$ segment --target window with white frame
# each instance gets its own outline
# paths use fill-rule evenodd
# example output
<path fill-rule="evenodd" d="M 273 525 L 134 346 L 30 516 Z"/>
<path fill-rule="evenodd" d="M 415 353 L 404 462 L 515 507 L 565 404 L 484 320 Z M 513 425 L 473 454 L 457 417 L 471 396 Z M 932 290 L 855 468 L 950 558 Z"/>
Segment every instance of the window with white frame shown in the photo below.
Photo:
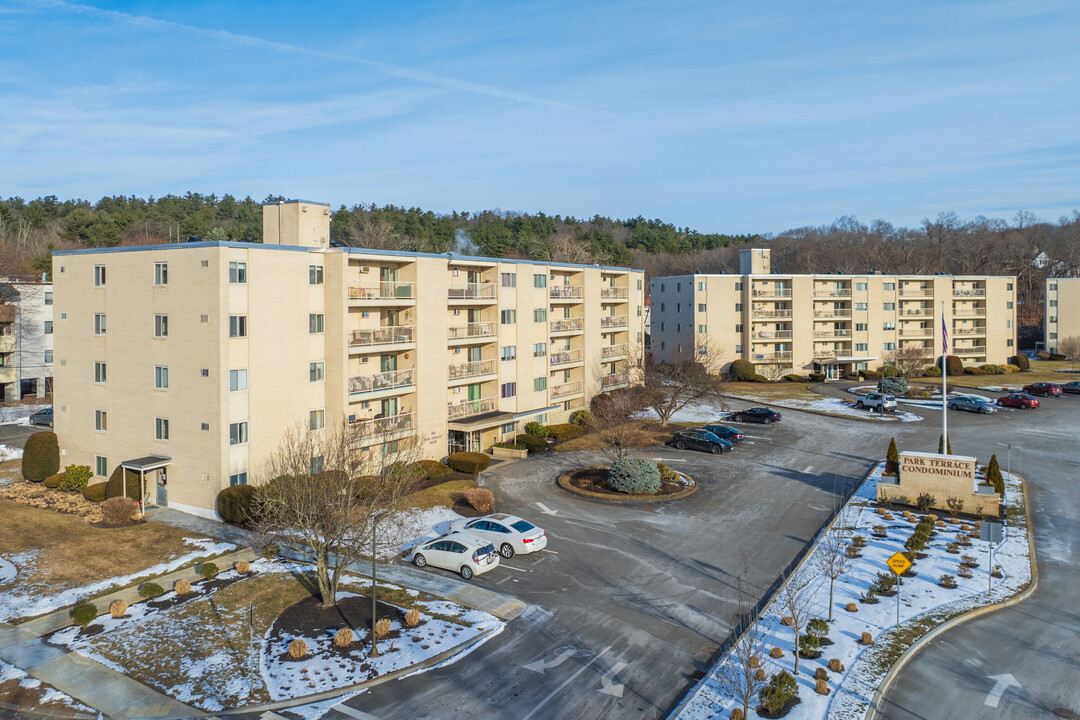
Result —
<path fill-rule="evenodd" d="M 54 352 L 53 350 L 44 350 L 44 363 L 53 363 Z"/>
<path fill-rule="evenodd" d="M 246 284 L 246 262 L 239 262 L 231 261 L 229 264 L 229 284 Z"/>
<path fill-rule="evenodd" d="M 547 278 L 546 274 L 533 274 L 534 282 L 534 287 L 539 288 L 547 288 Z"/>
<path fill-rule="evenodd" d="M 168 284 L 168 267 L 166 262 L 155 263 L 155 286 L 164 286 Z"/>
<path fill-rule="evenodd" d="M 854 285 L 854 291 L 867 291 L 869 285 L 865 282 L 855 282 Z"/>
<path fill-rule="evenodd" d="M 247 369 L 237 369 L 229 371 L 229 387 L 230 391 L 241 391 L 247 389 Z"/>
<path fill-rule="evenodd" d="M 698 312 L 706 312 L 706 307 L 708 306 L 704 303 L 699 303 L 698 306 Z"/>
<path fill-rule="evenodd" d="M 892 302 L 887 302 L 883 304 L 883 311 L 896 311 L 896 303 Z"/>
<path fill-rule="evenodd" d="M 858 302 L 854 304 L 854 311 L 867 311 L 868 307 L 868 304 L 864 302 Z"/>
<path fill-rule="evenodd" d="M 538 377 L 534 379 L 534 391 L 536 392 L 545 391 L 547 388 L 548 377 Z"/>
<path fill-rule="evenodd" d="M 95 430 L 103 432 L 107 431 L 107 412 L 103 410 L 95 410 Z"/>
<path fill-rule="evenodd" d="M 95 456 L 95 473 L 97 476 L 104 477 L 108 475 L 108 464 L 106 456 Z"/>
<path fill-rule="evenodd" d="M 896 350 L 896 342 L 884 342 L 883 345 L 883 351 L 891 351 Z"/>
<path fill-rule="evenodd" d="M 168 337 L 168 316 L 164 314 L 155 314 L 154 319 L 154 338 L 164 338 Z"/>
<path fill-rule="evenodd" d="M 53 334 L 53 321 L 45 321 L 43 330 L 44 334 Z"/>
<path fill-rule="evenodd" d="M 106 382 L 106 362 L 95 362 L 94 367 L 94 379 L 95 383 L 102 384 Z"/>
<path fill-rule="evenodd" d="M 698 326 L 698 333 L 701 334 L 707 334 L 707 325 L 702 324 Z"/>
<path fill-rule="evenodd" d="M 319 285 L 324 284 L 324 267 L 320 265 L 311 265 L 309 268 L 309 284 L 314 285 Z"/>
<path fill-rule="evenodd" d="M 244 422 L 230 423 L 229 429 L 230 435 L 230 445 L 246 444 L 248 441 L 248 424 L 245 420 Z"/>
<path fill-rule="evenodd" d="M 896 331 L 896 322 L 883 322 L 883 331 Z"/>
<path fill-rule="evenodd" d="M 166 441 L 169 439 L 169 422 L 167 418 L 157 417 L 159 418 L 155 418 L 155 436 L 157 440 Z"/>
<path fill-rule="evenodd" d="M 309 333 L 312 334 L 324 333 L 324 315 L 320 313 L 309 314 Z"/>
<path fill-rule="evenodd" d="M 887 292 L 895 291 L 896 287 L 896 282 L 884 282 L 883 285 L 883 290 Z"/>
<path fill-rule="evenodd" d="M 506 361 L 516 360 L 516 346 L 502 346 L 500 349 L 500 356 L 501 360 Z"/>
<path fill-rule="evenodd" d="M 309 365 L 309 382 L 319 382 L 324 380 L 324 362 L 311 362 Z"/>
<path fill-rule="evenodd" d="M 1015 304 L 1011 301 L 1009 301 L 1005 304 L 1007 305 L 1007 309 L 1013 309 L 1014 305 Z"/>
<path fill-rule="evenodd" d="M 535 308 L 533 315 L 533 322 L 546 322 L 547 318 L 547 308 Z"/>
<path fill-rule="evenodd" d="M 98 313 L 94 315 L 94 335 L 106 335 L 106 315 L 103 313 Z"/>
<path fill-rule="evenodd" d="M 325 426 L 325 409 L 318 409 L 316 410 L 311 410 L 309 414 L 309 429 L 313 431 L 323 429 Z"/>
<path fill-rule="evenodd" d="M 706 289 L 706 282 L 704 281 L 699 281 L 698 284 L 698 291 L 704 292 Z"/>
<path fill-rule="evenodd" d="M 868 343 L 856 343 L 854 347 L 856 352 L 864 352 L 868 351 Z"/>
<path fill-rule="evenodd" d="M 501 283 L 501 287 L 506 288 L 516 288 L 516 273 L 506 272 L 500 274 Z"/>
<path fill-rule="evenodd" d="M 53 305 L 53 292 L 49 291 L 44 292 L 44 305 L 48 306 Z"/>
<path fill-rule="evenodd" d="M 516 324 L 516 310 L 512 309 L 500 310 L 500 323 L 504 325 Z"/>
<path fill-rule="evenodd" d="M 229 475 L 229 480 L 230 486 L 243 485 L 248 484 L 248 473 L 246 471 Z"/>
<path fill-rule="evenodd" d="M 500 386 L 500 398 L 510 398 L 516 396 L 516 382 L 512 382 L 508 383 L 505 383 Z"/>
<path fill-rule="evenodd" d="M 164 390 L 169 388 L 169 372 L 167 366 L 155 366 L 155 388 Z"/>
<path fill-rule="evenodd" d="M 516 422 L 509 422 L 511 423 L 506 423 L 500 426 L 500 433 L 505 435 L 506 434 L 510 434 L 515 432 L 517 427 Z"/>
<path fill-rule="evenodd" d="M 229 332 L 231 338 L 238 338 L 247 337 L 247 330 L 246 315 L 231 315 L 229 318 Z"/>
<path fill-rule="evenodd" d="M 546 356 L 547 352 L 547 343 L 534 343 L 533 356 L 536 357 L 542 357 Z"/>
<path fill-rule="evenodd" d="M 106 269 L 105 265 L 94 265 L 94 285 L 99 287 L 106 285 Z"/>

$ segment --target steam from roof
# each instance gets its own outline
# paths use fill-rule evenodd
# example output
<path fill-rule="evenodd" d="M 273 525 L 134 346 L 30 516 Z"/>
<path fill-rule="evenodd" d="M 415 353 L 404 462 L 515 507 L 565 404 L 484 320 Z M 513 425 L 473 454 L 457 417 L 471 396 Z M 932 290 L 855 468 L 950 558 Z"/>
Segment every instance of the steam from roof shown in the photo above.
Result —
<path fill-rule="evenodd" d="M 473 242 L 468 232 L 462 228 L 455 229 L 454 247 L 452 252 L 457 255 L 472 256 L 476 256 L 480 255 L 480 250 L 477 245 Z"/>

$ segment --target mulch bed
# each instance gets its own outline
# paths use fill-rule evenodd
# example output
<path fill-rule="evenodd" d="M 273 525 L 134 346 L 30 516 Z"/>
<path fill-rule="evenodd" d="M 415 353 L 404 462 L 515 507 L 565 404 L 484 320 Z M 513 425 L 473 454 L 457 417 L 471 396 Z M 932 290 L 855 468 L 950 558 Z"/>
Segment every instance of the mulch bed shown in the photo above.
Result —
<path fill-rule="evenodd" d="M 795 706 L 801 702 L 800 697 L 795 697 L 788 700 L 780 710 L 775 713 L 770 713 L 762 707 L 755 708 L 755 712 L 759 717 L 774 720 L 786 716 Z"/>
<path fill-rule="evenodd" d="M 0 497 L 25 505 L 61 513 L 75 515 L 83 518 L 89 523 L 100 522 L 102 518 L 100 504 L 90 502 L 79 492 L 70 492 L 47 488 L 41 483 L 23 481 L 9 484 L 0 490 Z"/>
<path fill-rule="evenodd" d="M 337 605 L 332 607 L 323 607 L 318 597 L 310 596 L 290 606 L 275 620 L 268 637 L 269 646 L 280 648 L 279 658 L 285 662 L 299 662 L 288 656 L 288 637 L 301 637 L 309 640 L 321 637 L 331 638 L 340 628 L 349 627 L 358 631 L 362 628 L 371 628 L 371 599 L 365 595 L 339 598 Z M 321 646 L 321 656 L 338 656 L 349 659 L 351 653 L 363 644 L 366 638 L 356 637 L 351 647 L 341 648 L 329 642 L 329 647 Z M 377 616 L 404 624 L 404 614 L 402 609 L 377 601 Z M 383 643 L 400 639 L 401 633 L 395 629 L 380 641 L 380 649 L 384 648 Z M 309 643 L 309 654 L 315 649 Z"/>
<path fill-rule="evenodd" d="M 608 468 L 585 468 L 570 473 L 570 484 L 575 488 L 589 492 L 610 495 L 614 497 L 626 497 L 627 494 L 614 489 L 607 484 Z M 656 495 L 660 496 L 673 494 L 686 490 L 687 486 L 678 483 L 662 482 Z"/>

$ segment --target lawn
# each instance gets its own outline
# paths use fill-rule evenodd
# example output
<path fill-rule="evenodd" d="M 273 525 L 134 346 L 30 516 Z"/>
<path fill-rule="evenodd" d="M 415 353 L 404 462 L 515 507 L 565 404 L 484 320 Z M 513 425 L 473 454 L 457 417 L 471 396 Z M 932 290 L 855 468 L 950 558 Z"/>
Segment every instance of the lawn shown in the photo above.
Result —
<path fill-rule="evenodd" d="M 782 381 L 767 383 L 743 382 L 732 382 L 725 385 L 723 391 L 725 395 L 742 399 L 766 403 L 784 399 L 803 400 L 819 399 L 821 396 L 809 390 L 810 383 L 803 383 Z"/>
<path fill-rule="evenodd" d="M 450 508 L 457 502 L 463 499 L 467 490 L 475 486 L 472 477 L 464 479 L 452 479 L 411 494 L 407 499 L 408 504 L 421 509 L 428 509 L 440 506 Z"/>
<path fill-rule="evenodd" d="M 1080 365 L 1066 361 L 1051 361 L 1031 360 L 1029 371 L 999 375 L 970 375 L 948 376 L 948 387 L 964 387 L 977 388 L 991 386 L 1022 386 L 1041 381 L 1063 383 L 1080 379 Z M 913 382 L 940 385 L 941 378 L 924 378 L 915 379 Z M 1062 371 L 1076 369 L 1077 373 Z"/>
<path fill-rule="evenodd" d="M 670 422 L 665 428 L 653 417 L 647 417 L 630 421 L 629 424 L 633 426 L 634 434 L 630 436 L 629 444 L 634 447 L 647 447 L 663 443 L 671 439 L 672 433 L 678 430 L 694 427 L 701 423 L 683 422 Z M 587 432 L 581 436 L 559 443 L 554 447 L 558 451 L 582 451 L 587 450 L 594 451 L 604 449 L 607 445 L 596 432 Z"/>

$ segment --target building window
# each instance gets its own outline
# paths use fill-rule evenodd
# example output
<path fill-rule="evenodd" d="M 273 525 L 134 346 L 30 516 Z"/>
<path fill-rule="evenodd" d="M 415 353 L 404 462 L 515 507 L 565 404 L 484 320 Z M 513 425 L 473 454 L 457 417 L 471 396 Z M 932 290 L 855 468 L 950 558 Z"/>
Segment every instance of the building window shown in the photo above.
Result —
<path fill-rule="evenodd" d="M 1007 283 L 1006 287 L 1007 291 L 1012 291 L 1013 289 L 1013 283 Z M 1052 291 L 1057 289 L 1057 285 L 1055 284 L 1051 286 Z"/>
<path fill-rule="evenodd" d="M 1049 290 L 1053 291 L 1057 291 L 1058 287 L 1057 283 L 1051 283 L 1049 286 Z M 1012 288 L 1012 284 L 1010 283 L 1008 284 L 1007 285 L 1007 290 L 1011 290 Z"/>
<path fill-rule="evenodd" d="M 896 304 L 892 302 L 887 302 L 883 304 L 883 311 L 895 311 L 896 307 Z"/>
<path fill-rule="evenodd" d="M 319 285 L 324 284 L 324 267 L 320 265 L 311 265 L 309 268 L 309 284 L 314 285 Z"/>
<path fill-rule="evenodd" d="M 665 303 L 662 302 L 660 306 L 661 313 L 665 311 Z"/>
<path fill-rule="evenodd" d="M 546 322 L 547 318 L 547 308 L 534 308 L 533 321 L 536 322 Z"/>
<path fill-rule="evenodd" d="M 106 314 L 94 314 L 94 335 L 106 335 Z"/>
<path fill-rule="evenodd" d="M 534 379 L 534 392 L 546 391 L 548 378 L 546 377 L 538 377 Z"/>
<path fill-rule="evenodd" d="M 316 475 L 325 471 L 325 462 L 323 454 L 318 456 L 312 457 L 310 463 L 310 475 Z M 387 455 L 384 445 L 383 458 Z"/>
<path fill-rule="evenodd" d="M 642 317 L 643 311 L 643 309 L 641 305 L 637 305 L 636 307 L 636 311 L 637 317 Z"/>
<path fill-rule="evenodd" d="M 1013 309 L 1014 305 L 1012 301 L 1008 301 L 1007 304 L 1007 309 Z"/>
<path fill-rule="evenodd" d="M 247 389 L 247 370 L 245 369 L 229 370 L 229 387 L 230 391 L 242 391 Z"/>
<path fill-rule="evenodd" d="M 699 346 L 698 347 L 698 355 L 701 356 L 705 356 L 707 353 L 707 346 L 703 345 Z"/>
<path fill-rule="evenodd" d="M 504 288 L 516 288 L 516 273 L 501 273 L 500 277 L 501 281 L 501 286 Z"/>
<path fill-rule="evenodd" d="M 1008 347 L 1012 347 L 1014 343 L 1013 339 L 1012 338 L 1008 338 L 1010 339 L 1007 339 L 1007 345 Z"/>
<path fill-rule="evenodd" d="M 706 283 L 703 281 L 699 281 L 698 284 L 698 291 L 703 292 L 706 290 Z"/>
<path fill-rule="evenodd" d="M 887 282 L 883 284 L 883 290 L 887 292 L 891 291 L 895 291 L 896 287 L 895 282 Z"/>
<path fill-rule="evenodd" d="M 210 427 L 209 423 L 201 423 L 201 430 L 204 431 L 209 431 Z"/>
<path fill-rule="evenodd" d="M 165 286 L 168 282 L 168 276 L 167 263 L 161 262 L 163 263 L 155 263 L 155 286 Z"/>
<path fill-rule="evenodd" d="M 662 293 L 666 291 L 665 284 L 663 283 L 661 283 L 660 288 L 661 293 Z"/>
<path fill-rule="evenodd" d="M 1052 307 L 1057 307 L 1058 305 L 1058 301 L 1056 300 L 1049 300 L 1049 306 Z"/>
<path fill-rule="evenodd" d="M 1049 333 L 1048 337 L 1048 339 L 1053 340 L 1054 340 L 1058 339 L 1058 334 L 1056 333 Z"/>
<path fill-rule="evenodd" d="M 505 383 L 500 386 L 500 394 L 501 398 L 510 398 L 516 396 L 516 382 L 512 382 L 508 383 Z"/>
<path fill-rule="evenodd" d="M 208 269 L 209 265 L 209 261 L 204 259 L 205 260 L 200 260 L 200 268 L 203 269 Z"/>
<path fill-rule="evenodd" d="M 169 439 L 169 422 L 167 418 L 159 418 L 161 417 L 155 419 L 155 435 L 157 440 L 166 441 Z"/>
<path fill-rule="evenodd" d="M 309 365 L 309 382 L 319 382 L 324 380 L 324 362 L 311 362 Z"/>
<path fill-rule="evenodd" d="M 1057 321 L 1057 316 L 1053 316 L 1049 318 L 1051 323 L 1056 323 Z M 1011 320 L 1007 320 L 1007 328 L 1012 328 L 1013 326 L 1013 321 Z M 47 354 L 51 353 L 47 350 Z"/>
<path fill-rule="evenodd" d="M 735 284 L 735 291 L 742 291 L 743 289 L 743 283 L 740 281 L 736 281 Z"/>
<path fill-rule="evenodd" d="M 701 334 L 707 334 L 707 325 L 699 325 L 698 328 L 698 333 Z"/>
<path fill-rule="evenodd" d="M 106 456 L 95 456 L 95 474 L 98 476 L 105 477 L 108 473 L 108 464 Z"/>
<path fill-rule="evenodd" d="M 45 321 L 43 330 L 44 334 L 53 334 L 53 321 Z"/>
<path fill-rule="evenodd" d="M 883 331 L 896 331 L 896 322 L 883 322 Z"/>
<path fill-rule="evenodd" d="M 319 313 L 312 314 L 309 314 L 309 333 L 313 334 L 324 333 L 324 315 Z"/>
<path fill-rule="evenodd" d="M 855 330 L 858 332 L 866 332 L 868 329 L 868 323 L 855 323 Z"/>
<path fill-rule="evenodd" d="M 106 285 L 106 270 L 105 265 L 94 265 L 94 285 L 99 287 Z"/>
<path fill-rule="evenodd" d="M 500 348 L 500 354 L 501 360 L 506 361 L 516 360 L 516 346 L 504 346 Z"/>
<path fill-rule="evenodd" d="M 856 352 L 864 352 L 868 351 L 868 343 L 856 343 L 854 347 Z"/>
<path fill-rule="evenodd" d="M 516 324 L 516 310 L 500 310 L 500 323 L 504 325 Z"/>
<path fill-rule="evenodd" d="M 896 343 L 892 342 L 883 343 L 883 351 L 892 351 L 896 349 Z"/>
<path fill-rule="evenodd" d="M 169 375 L 167 366 L 155 366 L 155 389 L 168 389 L 169 385 Z"/>
<path fill-rule="evenodd" d="M 94 373 L 95 383 L 106 383 L 106 363 L 102 362 L 95 362 Z"/>
<path fill-rule="evenodd" d="M 311 410 L 309 416 L 309 429 L 313 431 L 323 429 L 325 426 L 325 409 Z"/>
<path fill-rule="evenodd" d="M 854 285 L 854 291 L 867 291 L 869 285 L 865 282 L 855 282 Z"/>
<path fill-rule="evenodd" d="M 236 423 L 231 423 L 229 427 L 230 437 L 230 445 L 246 444 L 248 441 L 248 422 L 238 422 Z"/>
<path fill-rule="evenodd" d="M 665 322 L 661 321 L 660 326 L 661 331 L 663 332 L 665 329 Z"/>
<path fill-rule="evenodd" d="M 167 315 L 161 314 L 156 314 L 154 322 L 154 338 L 166 338 L 168 335 L 168 319 Z"/>
<path fill-rule="evenodd" d="M 735 353 L 740 355 L 743 354 L 744 350 L 744 346 L 738 343 L 735 347 Z"/>
<path fill-rule="evenodd" d="M 742 333 L 743 331 L 743 325 L 741 324 L 736 324 L 735 327 L 735 332 L 738 333 Z"/>
<path fill-rule="evenodd" d="M 868 303 L 854 303 L 854 311 L 868 311 Z"/>
<path fill-rule="evenodd" d="M 246 262 L 229 262 L 229 284 L 246 284 Z"/>
<path fill-rule="evenodd" d="M 107 431 L 107 412 L 102 410 L 95 410 L 95 430 L 104 432 Z"/>
<path fill-rule="evenodd" d="M 542 357 L 546 356 L 547 343 L 534 343 L 533 356 L 536 357 Z"/>
<path fill-rule="evenodd" d="M 48 291 L 44 293 L 44 303 L 46 306 L 53 305 L 53 292 L 48 292 Z"/>
<path fill-rule="evenodd" d="M 54 355 L 53 356 L 54 350 L 44 350 L 44 363 L 52 363 Z"/>
<path fill-rule="evenodd" d="M 229 480 L 230 486 L 243 485 L 248 484 L 248 476 L 247 472 L 242 472 L 238 473 L 229 475 Z"/>
<path fill-rule="evenodd" d="M 698 312 L 706 312 L 706 304 L 704 303 L 699 303 L 698 306 Z"/>
<path fill-rule="evenodd" d="M 547 288 L 547 278 L 546 274 L 533 274 L 534 282 L 534 287 L 539 288 Z"/>
<path fill-rule="evenodd" d="M 516 427 L 517 427 L 515 422 L 510 422 L 512 423 L 507 423 L 500 426 L 500 430 L 501 434 L 511 434 L 516 432 Z"/>

